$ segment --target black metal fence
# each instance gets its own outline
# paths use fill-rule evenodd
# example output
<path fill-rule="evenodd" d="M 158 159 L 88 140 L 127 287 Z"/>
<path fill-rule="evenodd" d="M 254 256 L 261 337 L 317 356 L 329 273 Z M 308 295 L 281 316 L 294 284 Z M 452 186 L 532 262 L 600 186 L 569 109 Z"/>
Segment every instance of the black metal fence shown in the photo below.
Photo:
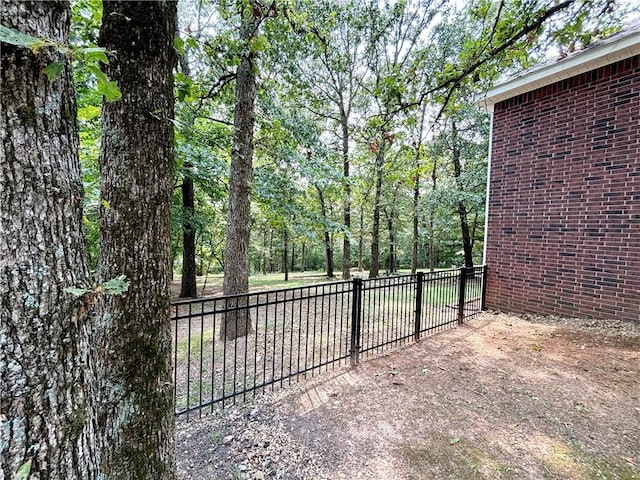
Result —
<path fill-rule="evenodd" d="M 269 388 L 273 388 L 302 375 L 311 375 L 347 362 L 355 367 L 363 356 L 372 355 L 461 323 L 483 309 L 486 266 L 433 272 L 336 282 L 231 296 L 179 301 L 172 303 L 173 314 L 175 397 L 176 415 L 185 415 Z"/>

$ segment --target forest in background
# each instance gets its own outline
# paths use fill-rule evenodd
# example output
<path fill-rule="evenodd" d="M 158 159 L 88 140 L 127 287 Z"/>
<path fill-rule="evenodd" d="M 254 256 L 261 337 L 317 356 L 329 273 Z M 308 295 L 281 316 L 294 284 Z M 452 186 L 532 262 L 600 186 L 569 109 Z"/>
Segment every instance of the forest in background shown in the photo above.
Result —
<path fill-rule="evenodd" d="M 171 260 L 174 272 L 183 274 L 182 296 L 196 296 L 194 276 L 234 269 L 240 261 L 224 248 L 230 222 L 250 224 L 249 260 L 245 269 L 250 273 L 322 270 L 329 277 L 349 278 L 351 269 L 368 272 L 371 277 L 404 269 L 468 266 L 482 262 L 489 130 L 489 116 L 476 103 L 497 79 L 577 49 L 616 27 L 623 14 L 622 8 L 600 25 L 576 9 L 555 20 L 555 26 L 531 28 L 530 23 L 544 8 L 522 15 L 520 2 L 373 2 L 367 1 L 239 2 L 188 0 L 179 3 L 176 48 L 180 59 L 175 74 L 176 108 L 176 174 L 172 208 Z M 91 259 L 98 258 L 99 167 L 98 163 L 101 97 L 93 87 L 91 77 L 77 70 L 75 79 L 78 94 L 82 161 L 86 192 L 85 216 Z M 244 113 L 252 123 L 251 164 L 242 171 L 251 204 L 242 219 L 229 218 L 230 195 L 238 195 L 230 182 L 236 104 L 236 80 L 243 58 L 250 58 L 249 72 L 254 84 L 255 101 Z M 94 0 L 74 2 L 75 35 L 79 42 L 91 43 L 100 23 L 101 4 Z M 529 28 L 529 33 L 503 48 L 506 39 L 519 29 Z M 466 76 L 464 67 L 474 69 Z"/>

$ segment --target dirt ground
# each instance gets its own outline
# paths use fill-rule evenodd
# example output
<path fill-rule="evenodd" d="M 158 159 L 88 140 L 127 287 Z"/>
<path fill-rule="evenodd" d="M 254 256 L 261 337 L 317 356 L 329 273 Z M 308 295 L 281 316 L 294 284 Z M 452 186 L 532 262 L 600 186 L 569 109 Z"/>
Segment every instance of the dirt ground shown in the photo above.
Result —
<path fill-rule="evenodd" d="M 342 368 L 258 398 L 256 402 L 220 410 L 204 418 L 178 422 L 176 448 L 181 478 L 222 479 L 251 478 L 316 479 L 607 479 L 640 480 L 640 324 L 572 319 L 524 318 L 502 314 L 484 313 L 464 325 L 378 357 L 368 357 L 357 369 Z"/>

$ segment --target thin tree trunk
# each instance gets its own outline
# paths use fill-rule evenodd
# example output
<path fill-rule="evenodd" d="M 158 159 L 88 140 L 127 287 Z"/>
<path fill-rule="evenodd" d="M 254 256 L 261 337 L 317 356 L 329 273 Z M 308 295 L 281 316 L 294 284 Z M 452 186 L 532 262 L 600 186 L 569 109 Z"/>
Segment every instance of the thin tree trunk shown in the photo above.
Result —
<path fill-rule="evenodd" d="M 363 273 L 364 268 L 363 264 L 364 250 L 364 208 L 360 208 L 359 226 L 358 253 L 358 271 Z"/>
<path fill-rule="evenodd" d="M 435 230 L 435 206 L 432 198 L 429 209 L 429 245 L 428 249 L 429 257 L 429 268 L 432 273 L 435 269 L 436 263 L 436 253 Z M 433 161 L 433 167 L 431 173 L 431 179 L 432 197 L 435 196 L 437 185 L 437 163 L 435 159 Z"/>
<path fill-rule="evenodd" d="M 96 413 L 93 403 L 96 383 L 90 355 L 90 324 L 91 294 L 79 299 L 64 290 L 73 287 L 89 287 L 89 278 L 82 222 L 83 189 L 78 152 L 75 97 L 69 58 L 50 48 L 40 49 L 36 55 L 30 49 L 2 43 L 0 47 L 0 253 L 0 393 L 0 478 L 13 479 L 21 466 L 31 460 L 30 480 L 89 479 L 99 478 L 99 440 L 95 429 Z M 5 2 L 0 2 L 0 24 L 30 35 L 47 38 L 62 44 L 68 44 L 70 14 L 68 2 Z M 64 68 L 56 80 L 50 82 L 41 70 L 53 61 L 63 62 Z"/>
<path fill-rule="evenodd" d="M 328 218 L 326 202 L 324 196 L 323 190 L 317 186 L 316 187 L 321 208 L 321 213 L 323 221 L 324 229 L 325 257 L 326 274 L 328 278 L 334 278 L 333 255 L 332 242 L 330 232 L 326 226 L 328 222 Z"/>
<path fill-rule="evenodd" d="M 173 389 L 172 384 L 169 274 L 171 197 L 173 188 L 174 147 L 173 140 L 174 97 L 172 72 L 175 61 L 173 40 L 176 29 L 176 1 L 126 2 L 104 1 L 103 20 L 99 44 L 115 54 L 105 69 L 110 78 L 118 82 L 122 95 L 121 101 L 103 104 L 103 124 L 101 157 L 101 195 L 110 207 L 102 208 L 100 273 L 103 281 L 124 274 L 131 283 L 126 295 L 105 298 L 106 313 L 103 317 L 106 340 L 104 352 L 108 381 L 104 388 L 106 443 L 102 457 L 105 479 L 176 479 L 173 438 L 174 418 Z"/>
<path fill-rule="evenodd" d="M 185 161 L 184 168 L 184 176 L 182 185 L 183 215 L 182 221 L 183 231 L 183 257 L 181 287 L 180 297 L 197 297 L 196 272 L 196 232 L 194 226 L 195 203 L 194 198 L 194 184 L 192 176 L 192 165 Z"/>
<path fill-rule="evenodd" d="M 251 5 L 247 4 L 243 7 L 240 31 L 240 40 L 242 47 L 242 53 L 236 75 L 234 122 L 234 129 L 229 182 L 229 204 L 226 230 L 225 257 L 225 267 L 223 285 L 224 296 L 248 293 L 249 271 L 250 209 L 250 192 L 253 175 L 253 134 L 255 119 L 256 77 L 255 54 L 249 46 L 259 24 L 259 18 L 251 14 Z M 244 336 L 253 331 L 249 312 L 243 308 L 246 304 L 246 298 L 238 296 L 238 310 L 227 313 L 219 338 L 229 340 Z"/>
<path fill-rule="evenodd" d="M 396 272 L 396 260 L 395 235 L 393 218 L 394 212 L 389 213 L 387 209 L 383 209 L 386 217 L 388 233 L 389 237 L 389 254 L 388 271 L 391 275 Z"/>
<path fill-rule="evenodd" d="M 418 132 L 418 137 L 415 148 L 415 154 L 414 167 L 415 171 L 414 180 L 413 203 L 412 207 L 413 219 L 412 242 L 412 250 L 411 273 L 415 274 L 417 269 L 419 245 L 419 240 L 420 192 L 420 185 L 422 165 L 421 163 L 422 153 L 422 147 L 425 117 L 427 104 L 425 101 L 421 108 L 421 114 Z"/>
<path fill-rule="evenodd" d="M 273 258 L 274 260 L 274 255 L 273 248 L 274 250 L 273 241 L 273 230 L 270 230 L 269 237 L 269 266 L 268 273 L 270 273 L 274 272 L 275 268 Z"/>
<path fill-rule="evenodd" d="M 306 242 L 304 241 L 302 242 L 301 253 L 301 272 L 305 272 L 306 270 Z"/>
<path fill-rule="evenodd" d="M 468 212 L 463 201 L 459 201 L 457 205 L 457 211 L 460 219 L 464 257 L 464 263 L 465 267 L 473 267 L 473 260 L 472 245 L 468 221 Z M 461 154 L 458 139 L 457 125 L 454 121 L 452 124 L 452 138 L 453 152 L 452 159 L 454 166 L 454 175 L 459 190 L 462 191 L 463 187 L 461 177 L 462 172 L 461 165 Z"/>
<path fill-rule="evenodd" d="M 289 280 L 288 257 L 288 231 L 286 226 L 283 231 L 283 264 L 284 278 L 284 282 Z"/>
<path fill-rule="evenodd" d="M 290 271 L 293 272 L 295 268 L 295 242 L 291 242 L 291 258 Z"/>
<path fill-rule="evenodd" d="M 349 144 L 349 129 L 347 116 L 342 108 L 341 113 L 342 143 L 343 169 L 344 185 L 344 225 L 345 231 L 343 235 L 342 279 L 347 280 L 351 277 L 350 273 L 351 255 L 350 235 L 351 225 L 351 196 L 350 173 Z"/>
<path fill-rule="evenodd" d="M 269 246 L 268 241 L 268 230 L 265 228 L 263 232 L 263 240 L 262 271 L 263 275 L 266 275 L 267 271 L 267 260 L 269 249 L 268 251 Z"/>
<path fill-rule="evenodd" d="M 419 234 L 419 210 L 420 188 L 420 176 L 417 172 L 414 178 L 414 190 L 413 195 L 412 216 L 413 223 L 412 234 L 412 250 L 411 273 L 415 274 L 417 270 L 418 258 Z"/>
<path fill-rule="evenodd" d="M 372 234 L 371 251 L 371 261 L 369 274 L 369 278 L 374 278 L 379 276 L 379 266 L 380 262 L 379 255 L 380 216 L 383 173 L 385 143 L 384 139 L 376 155 L 375 169 L 376 171 L 376 184 L 374 202 Z"/>

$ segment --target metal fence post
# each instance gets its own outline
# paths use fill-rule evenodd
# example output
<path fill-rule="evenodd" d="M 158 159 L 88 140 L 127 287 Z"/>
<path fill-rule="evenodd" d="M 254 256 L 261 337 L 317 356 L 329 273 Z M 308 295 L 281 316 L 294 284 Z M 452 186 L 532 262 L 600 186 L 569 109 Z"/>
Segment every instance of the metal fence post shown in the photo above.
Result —
<path fill-rule="evenodd" d="M 424 273 L 420 271 L 421 272 L 417 272 L 416 279 L 417 283 L 416 290 L 416 305 L 415 314 L 414 335 L 414 339 L 416 342 L 420 340 L 421 323 L 422 311 L 422 305 L 423 285 Z"/>
<path fill-rule="evenodd" d="M 360 345 L 361 313 L 362 291 L 363 280 L 357 277 L 353 279 L 353 297 L 351 317 L 351 329 L 350 352 L 350 363 L 353 368 L 359 364 Z"/>
<path fill-rule="evenodd" d="M 458 311 L 458 325 L 462 325 L 464 322 L 465 302 L 466 296 L 466 280 L 467 274 L 469 270 L 465 267 L 460 268 L 459 285 Z"/>

